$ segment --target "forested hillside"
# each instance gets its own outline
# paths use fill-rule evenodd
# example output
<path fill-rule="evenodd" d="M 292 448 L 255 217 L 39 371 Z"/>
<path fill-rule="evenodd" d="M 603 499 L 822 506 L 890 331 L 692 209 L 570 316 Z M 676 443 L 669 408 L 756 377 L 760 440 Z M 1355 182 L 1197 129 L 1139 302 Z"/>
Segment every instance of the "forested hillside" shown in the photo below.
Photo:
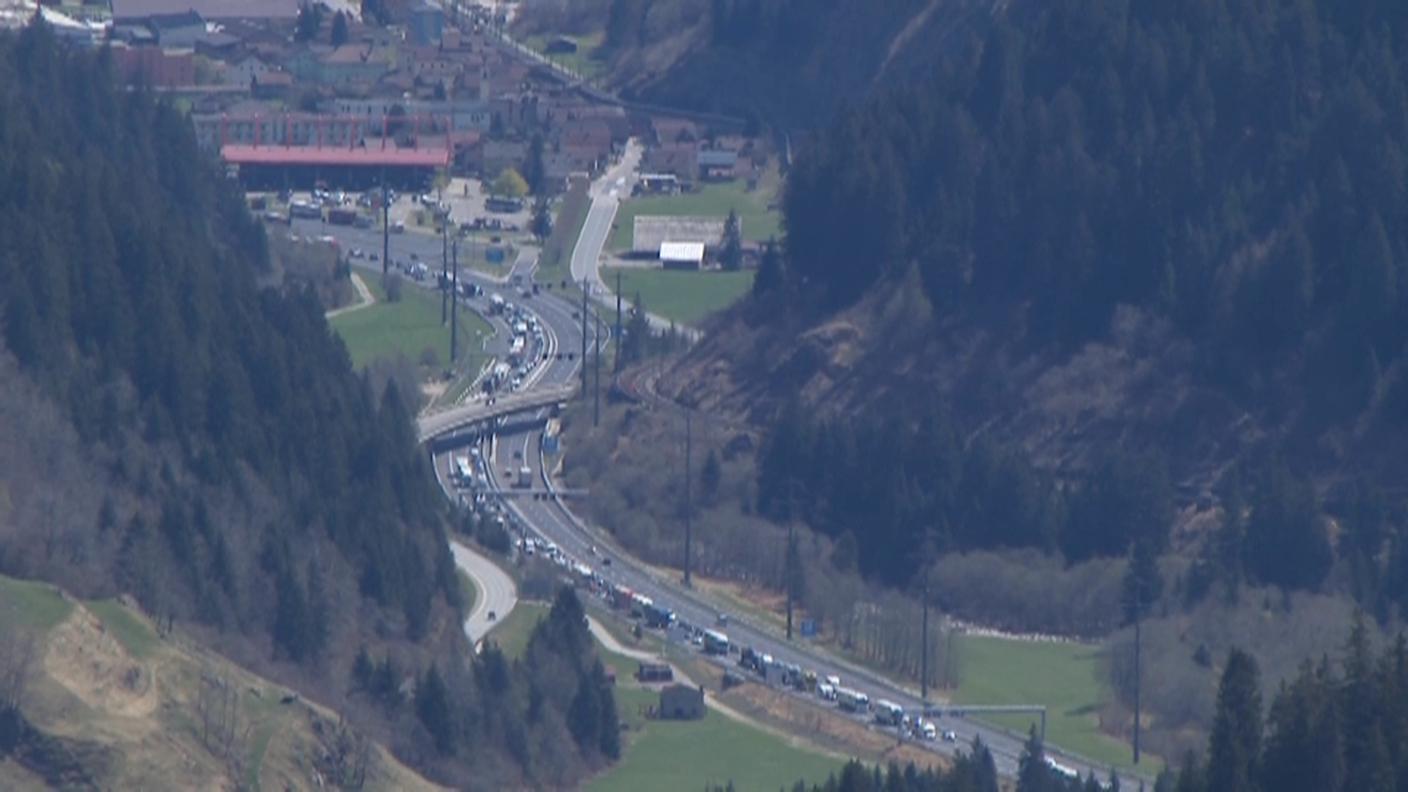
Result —
<path fill-rule="evenodd" d="M 84 599 L 131 595 L 162 629 L 207 642 L 238 661 L 338 708 L 361 728 L 437 779 L 488 789 L 562 785 L 614 756 L 615 718 L 601 703 L 603 681 L 578 606 L 541 630 L 529 667 L 509 666 L 489 653 L 472 666 L 460 623 L 461 590 L 447 545 L 445 508 L 415 441 L 412 420 L 394 386 L 379 393 L 355 374 L 310 288 L 272 273 L 265 235 L 215 161 L 198 152 L 189 121 L 164 100 L 116 87 L 105 52 L 73 52 L 40 24 L 0 38 L 0 573 L 52 581 Z"/>
<path fill-rule="evenodd" d="M 797 161 L 786 196 L 786 283 L 772 295 L 815 322 L 917 273 L 931 319 L 887 356 L 921 350 L 899 384 L 937 383 L 939 430 L 921 433 L 914 460 L 864 436 L 879 429 L 783 421 L 765 455 L 760 493 L 765 506 L 797 488 L 825 525 L 856 522 L 837 510 L 854 500 L 834 480 L 868 487 L 902 515 L 878 521 L 902 532 L 880 543 L 898 555 L 928 525 L 948 547 L 1035 545 L 1062 550 L 1068 559 L 1124 553 L 1135 538 L 1168 545 L 1172 486 L 1182 487 L 1181 507 L 1201 493 L 1229 505 L 1224 544 L 1207 559 L 1219 574 L 1292 587 L 1319 587 L 1334 562 L 1321 508 L 1339 517 L 1338 556 L 1360 565 L 1363 601 L 1383 614 L 1408 593 L 1405 546 L 1392 527 L 1402 518 L 1400 440 L 1408 407 L 1408 292 L 1400 289 L 1408 247 L 1408 194 L 1402 189 L 1408 110 L 1403 79 L 1408 17 L 1399 3 L 1126 2 L 1013 3 L 972 60 L 951 59 L 933 81 L 903 89 L 841 118 Z M 1033 451 L 1034 432 L 1047 432 L 1033 466 L 992 452 L 1012 440 Z M 927 417 L 911 407 L 898 412 L 903 421 Z M 1016 512 L 1000 518 L 981 504 Z"/>
<path fill-rule="evenodd" d="M 972 47 L 953 50 L 931 75 L 854 107 L 799 149 L 785 192 L 782 256 L 766 256 L 752 302 L 713 322 L 702 342 L 644 378 L 658 394 L 708 413 L 730 427 L 719 452 L 757 452 L 734 466 L 752 477 L 736 512 L 809 524 L 832 568 L 914 595 L 927 565 L 935 604 L 961 618 L 1008 629 L 1105 637 L 1111 680 L 1127 708 L 1133 701 L 1130 591 L 1158 591 L 1145 624 L 1145 699 L 1158 752 L 1176 760 L 1213 722 L 1216 658 L 1242 640 L 1274 684 L 1293 678 L 1297 662 L 1339 644 L 1355 607 L 1380 629 L 1397 630 L 1408 607 L 1408 494 L 1403 485 L 1408 406 L 1408 194 L 1403 190 L 1408 131 L 1408 12 L 1401 3 L 1315 0 L 1012 1 Z M 1108 732 L 1128 736 L 1133 713 L 1113 707 L 1100 715 Z M 804 602 L 826 601 L 814 573 Z"/>
<path fill-rule="evenodd" d="M 520 30 L 583 33 L 605 29 L 602 55 L 610 64 L 610 81 L 631 97 L 666 105 L 730 114 L 788 128 L 821 126 L 839 107 L 860 101 L 891 80 L 914 75 L 934 63 L 941 53 L 970 42 L 964 26 L 970 20 L 986 18 L 992 4 L 981 0 L 892 0 L 880 3 L 863 0 L 594 0 L 590 1 L 530 0 L 520 10 Z"/>
<path fill-rule="evenodd" d="M 456 589 L 434 491 L 415 450 L 408 418 L 395 391 L 374 395 L 352 374 L 344 349 L 329 333 L 312 295 L 259 289 L 255 279 L 268 265 L 264 232 L 246 212 L 238 194 L 198 152 L 187 119 L 148 96 L 114 90 L 103 59 L 69 54 L 43 30 L 27 30 L 0 49 L 0 277 L 5 345 L 23 373 L 67 413 L 90 462 L 73 480 L 50 482 L 64 489 L 116 490 L 94 514 L 62 514 L 62 526 L 47 526 L 42 507 L 31 507 L 23 472 L 12 469 L 11 498 L 18 510 L 2 553 L 7 574 L 54 577 L 80 592 L 126 590 L 150 611 L 243 631 L 265 629 L 281 653 L 296 661 L 321 653 L 338 596 L 353 590 L 397 616 L 397 631 L 422 635 L 434 600 Z M 36 531 L 63 529 L 62 548 L 46 548 L 32 540 Z"/>

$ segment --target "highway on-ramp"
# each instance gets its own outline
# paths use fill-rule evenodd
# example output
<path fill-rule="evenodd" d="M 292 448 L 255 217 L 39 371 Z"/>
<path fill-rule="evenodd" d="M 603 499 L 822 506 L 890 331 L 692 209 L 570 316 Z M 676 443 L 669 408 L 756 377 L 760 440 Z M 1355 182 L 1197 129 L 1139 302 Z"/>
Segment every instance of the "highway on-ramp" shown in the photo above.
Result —
<path fill-rule="evenodd" d="M 451 548 L 456 566 L 469 576 L 477 589 L 477 595 L 473 606 L 463 626 L 466 637 L 476 648 L 491 629 L 515 607 L 518 599 L 516 586 L 512 578 L 489 559 L 457 541 L 451 541 Z"/>

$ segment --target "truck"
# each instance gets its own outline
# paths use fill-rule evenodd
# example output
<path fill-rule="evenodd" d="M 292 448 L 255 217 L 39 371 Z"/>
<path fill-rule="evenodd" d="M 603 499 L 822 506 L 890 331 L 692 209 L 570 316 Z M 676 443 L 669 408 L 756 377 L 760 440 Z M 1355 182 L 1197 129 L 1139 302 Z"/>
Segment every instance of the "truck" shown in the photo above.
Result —
<path fill-rule="evenodd" d="M 901 726 L 904 721 L 904 709 L 896 703 L 882 699 L 876 702 L 874 709 L 874 719 L 877 724 L 889 726 Z"/>
<path fill-rule="evenodd" d="M 729 651 L 729 640 L 727 635 L 719 631 L 713 630 L 706 630 L 704 633 L 704 650 L 706 654 L 715 655 L 727 655 Z"/>
<path fill-rule="evenodd" d="M 329 209 L 327 217 L 327 223 L 335 225 L 350 226 L 355 224 L 359 213 L 353 209 L 338 206 Z"/>
<path fill-rule="evenodd" d="M 675 614 L 670 609 L 663 606 L 651 603 L 642 607 L 643 617 L 647 627 L 661 629 L 666 629 L 676 620 Z"/>

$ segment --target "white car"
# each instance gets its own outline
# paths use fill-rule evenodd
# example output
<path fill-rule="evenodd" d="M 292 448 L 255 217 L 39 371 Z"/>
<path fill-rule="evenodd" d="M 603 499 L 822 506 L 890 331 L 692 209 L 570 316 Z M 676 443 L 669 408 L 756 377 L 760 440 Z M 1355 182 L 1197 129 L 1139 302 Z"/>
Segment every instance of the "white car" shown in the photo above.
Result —
<path fill-rule="evenodd" d="M 942 738 L 944 742 L 953 743 L 957 743 L 957 736 L 955 731 L 951 730 L 945 730 L 943 733 Z"/>

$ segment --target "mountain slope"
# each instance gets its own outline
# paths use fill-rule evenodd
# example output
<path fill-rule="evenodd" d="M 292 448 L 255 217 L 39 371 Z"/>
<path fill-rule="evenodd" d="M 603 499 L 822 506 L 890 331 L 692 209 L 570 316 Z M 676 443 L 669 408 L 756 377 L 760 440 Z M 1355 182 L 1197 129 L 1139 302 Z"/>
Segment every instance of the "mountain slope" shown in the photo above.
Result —
<path fill-rule="evenodd" d="M 20 789 L 78 785 L 84 777 L 98 788 L 180 787 L 185 788 L 235 787 L 253 781 L 267 788 L 314 788 L 318 778 L 350 787 L 361 777 L 367 789 L 434 789 L 378 748 L 345 729 L 337 714 L 313 705 L 197 646 L 161 635 L 144 616 L 115 601 L 81 603 L 48 585 L 0 578 L 0 625 L 6 630 L 8 647 L 0 655 L 8 692 L 15 691 L 24 717 L 22 734 L 0 751 L 0 788 Z M 27 651 L 30 663 L 19 687 L 9 687 L 19 660 Z M 72 718 L 73 709 L 82 709 L 83 719 Z"/>
<path fill-rule="evenodd" d="M 1012 3 L 971 57 L 950 58 L 933 82 L 902 88 L 840 118 L 796 161 L 786 198 L 786 278 L 692 352 L 661 384 L 687 399 L 745 409 L 768 426 L 796 394 L 814 414 L 763 449 L 759 503 L 802 499 L 811 522 L 839 535 L 863 501 L 897 504 L 865 528 L 874 544 L 913 548 L 929 526 L 944 550 L 1035 545 L 1074 559 L 1124 554 L 1135 538 L 1187 551 L 1201 592 L 1209 580 L 1344 590 L 1385 618 L 1408 601 L 1408 548 L 1401 483 L 1408 302 L 1401 287 L 1408 258 L 1408 207 L 1401 178 L 1408 137 L 1408 97 L 1402 79 L 1408 18 L 1399 4 L 1210 2 L 1115 2 Z M 871 426 L 883 416 L 917 427 L 936 418 L 930 452 L 907 462 L 857 440 L 844 424 Z M 978 504 L 961 474 L 998 469 L 1012 480 Z M 1026 517 L 996 519 L 991 511 L 1019 491 L 1034 504 Z M 916 569 L 912 558 L 870 568 L 899 583 Z"/>
<path fill-rule="evenodd" d="M 311 295 L 259 289 L 255 276 L 269 267 L 265 239 L 233 190 L 196 151 L 186 120 L 147 95 L 114 91 L 104 61 L 67 54 L 40 28 L 6 41 L 0 56 L 0 174 L 0 291 L 5 343 L 23 373 L 71 419 L 88 463 L 79 478 L 10 488 L 22 499 L 16 530 L 37 531 L 31 504 L 49 487 L 62 492 L 88 482 L 96 494 L 111 487 L 135 497 L 80 498 L 81 511 L 66 523 L 65 555 L 18 540 L 6 544 L 7 571 L 57 579 L 86 595 L 124 588 L 153 612 L 244 631 L 264 627 L 281 654 L 300 662 L 325 648 L 324 627 L 278 621 L 321 610 L 320 621 L 347 610 L 328 595 L 357 591 L 400 617 L 399 632 L 423 634 L 433 599 L 456 590 L 435 499 L 395 393 L 375 397 L 357 381 Z"/>
<path fill-rule="evenodd" d="M 977 0 L 900 0 L 878 3 L 861 0 L 613 0 L 591 3 L 563 3 L 558 0 L 536 0 L 522 4 L 517 25 L 522 32 L 584 32 L 593 27 L 606 31 L 602 56 L 610 65 L 609 80 L 629 97 L 656 103 L 764 120 L 782 128 L 819 126 L 844 104 L 858 102 L 890 81 L 926 72 L 945 51 L 968 43 L 972 25 L 984 23 L 991 4 Z"/>
<path fill-rule="evenodd" d="M 409 414 L 394 386 L 378 394 L 356 374 L 309 287 L 271 269 L 265 236 L 216 162 L 198 153 L 189 121 L 157 97 L 116 87 L 106 52 L 73 51 L 40 25 L 0 37 L 0 395 L 0 574 L 55 583 L 86 601 L 126 597 L 164 632 L 174 629 L 242 666 L 345 713 L 356 732 L 384 743 L 397 757 L 437 780 L 479 789 L 564 786 L 616 758 L 616 721 L 600 665 L 569 610 L 540 641 L 532 665 L 509 665 L 494 651 L 472 657 L 460 626 L 460 591 L 444 528 L 450 516 L 417 444 Z M 82 721 L 82 710 L 70 709 L 59 720 Z M 0 699 L 0 717 L 14 708 Z"/>

